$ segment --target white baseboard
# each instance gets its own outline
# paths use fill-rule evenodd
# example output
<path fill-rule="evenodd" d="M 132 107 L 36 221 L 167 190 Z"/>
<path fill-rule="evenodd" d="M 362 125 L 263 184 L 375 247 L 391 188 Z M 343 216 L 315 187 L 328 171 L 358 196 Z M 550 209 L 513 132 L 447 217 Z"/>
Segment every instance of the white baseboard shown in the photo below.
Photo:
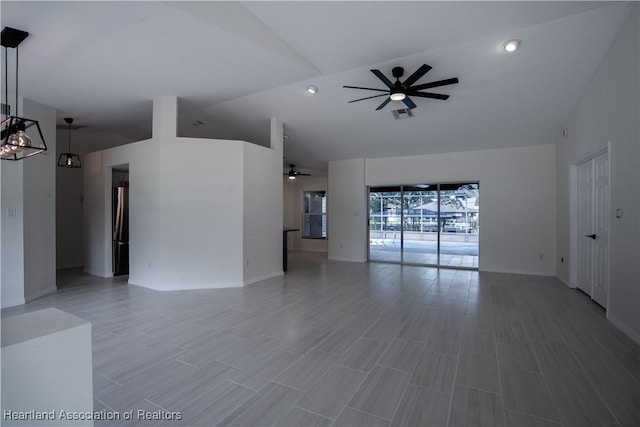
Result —
<path fill-rule="evenodd" d="M 113 277 L 113 274 L 111 273 L 107 274 L 109 275 L 104 275 L 104 273 L 96 270 L 87 269 L 83 269 L 83 273 L 94 276 L 104 278 L 108 278 Z"/>
<path fill-rule="evenodd" d="M 128 284 L 138 286 L 158 291 L 174 291 L 197 290 L 211 289 L 234 288 L 243 286 L 242 282 L 227 282 L 209 283 L 187 284 L 176 285 L 172 284 L 163 285 L 149 284 L 136 283 L 129 279 Z"/>
<path fill-rule="evenodd" d="M 611 315 L 607 312 L 607 319 L 618 329 L 626 335 L 633 341 L 640 346 L 640 335 L 631 330 L 628 326 L 618 319 Z"/>
<path fill-rule="evenodd" d="M 81 264 L 77 265 L 60 265 L 56 266 L 56 269 L 59 270 L 77 268 L 81 268 L 84 266 Z"/>
<path fill-rule="evenodd" d="M 25 303 L 27 303 L 31 301 L 51 293 L 57 291 L 57 287 L 55 286 L 51 286 L 47 288 L 25 297 Z"/>
<path fill-rule="evenodd" d="M 536 276 L 555 277 L 555 273 L 550 272 L 536 271 L 515 270 L 503 269 L 481 269 L 478 271 L 485 272 L 502 273 L 507 274 L 530 275 Z"/>
<path fill-rule="evenodd" d="M 17 306 L 26 304 L 25 303 L 25 299 L 23 298 L 18 298 L 16 299 L 9 300 L 3 301 L 1 303 L 1 309 Z"/>
<path fill-rule="evenodd" d="M 359 258 L 361 259 L 353 258 L 352 258 L 332 257 L 328 257 L 328 259 L 333 261 L 348 262 L 353 262 L 362 263 L 367 262 L 367 259 L 365 258 Z"/>
<path fill-rule="evenodd" d="M 246 280 L 243 281 L 244 286 L 263 281 L 273 278 L 281 276 L 285 275 L 284 274 L 283 270 L 280 270 L 275 272 Z"/>
<path fill-rule="evenodd" d="M 556 276 L 557 279 L 566 286 L 571 289 L 575 289 L 578 287 L 570 283 L 566 281 L 558 276 Z"/>

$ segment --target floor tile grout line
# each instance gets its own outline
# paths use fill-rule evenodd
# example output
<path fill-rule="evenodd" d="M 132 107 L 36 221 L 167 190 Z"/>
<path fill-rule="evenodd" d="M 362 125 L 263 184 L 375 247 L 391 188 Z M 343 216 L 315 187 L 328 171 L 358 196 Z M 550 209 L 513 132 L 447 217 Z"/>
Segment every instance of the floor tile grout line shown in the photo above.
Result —
<path fill-rule="evenodd" d="M 612 416 L 618 425 L 622 425 L 618 419 L 618 418 L 608 402 L 604 399 L 600 388 L 594 382 L 591 376 L 587 372 L 583 364 L 568 344 L 566 338 L 562 332 L 560 332 L 563 342 L 568 349 L 572 356 L 576 361 L 582 371 L 581 375 L 583 375 L 600 400 L 604 405 Z M 622 367 L 626 370 L 630 377 L 635 379 L 624 366 Z M 608 351 L 607 347 L 601 346 L 605 351 Z M 600 345 L 599 341 L 597 344 Z M 613 357 L 617 360 L 618 362 L 617 358 Z"/>
<path fill-rule="evenodd" d="M 225 414 L 219 417 L 218 422 L 217 420 L 216 426 L 218 425 L 232 413 L 258 394 L 258 392 L 239 384 L 227 379 L 227 381 L 229 381 L 239 386 L 244 387 L 254 392 L 251 395 L 247 396 L 248 397 L 237 404 L 237 405 L 232 408 Z M 254 406 L 256 404 L 254 403 L 247 408 L 247 410 Z"/>
<path fill-rule="evenodd" d="M 458 352 L 456 363 L 456 367 L 453 380 L 451 392 L 451 397 L 447 414 L 447 418 L 446 425 L 449 426 L 451 421 L 451 417 L 453 409 L 453 404 L 455 392 L 455 388 L 461 359 L 460 355 L 461 349 L 461 345 Z M 463 327 L 464 329 L 464 324 Z"/>
<path fill-rule="evenodd" d="M 392 415 L 390 421 L 390 426 L 393 421 L 397 413 L 408 388 L 411 383 L 410 382 L 413 373 L 417 367 L 417 363 L 415 368 L 414 366 L 412 371 L 407 374 L 409 374 L 407 380 L 407 381 L 401 393 L 397 403 L 392 413 Z M 405 371 L 397 370 L 403 372 L 408 372 L 406 371 Z M 420 353 L 421 354 L 422 353 L 422 349 Z M 424 343 L 423 346 L 424 348 Z M 394 368 L 389 368 L 392 369 Z"/>
<path fill-rule="evenodd" d="M 549 423 L 558 424 L 562 426 L 564 425 L 560 419 L 560 421 L 551 419 L 537 415 L 534 415 L 524 412 L 513 409 L 509 409 L 505 408 L 504 410 L 505 414 L 505 419 L 506 417 L 506 411 L 512 412 L 529 417 L 539 419 L 545 421 Z M 567 411 L 570 412 L 572 411 Z"/>
<path fill-rule="evenodd" d="M 342 412 L 343 407 L 338 415 L 335 419 L 326 415 L 323 415 L 308 409 L 302 407 L 297 405 L 297 401 L 296 404 L 294 404 L 290 407 L 299 409 L 313 414 L 332 421 L 332 425 Z"/>
<path fill-rule="evenodd" d="M 498 348 L 498 339 L 494 329 L 492 332 L 492 336 L 494 343 L 494 349 L 496 356 L 496 366 L 498 378 L 498 385 L 500 392 L 500 400 L 502 407 L 502 417 L 503 425 L 506 426 L 508 425 L 507 422 L 506 412 L 507 408 L 505 407 L 504 398 L 504 391 L 502 388 L 502 377 L 500 368 L 500 364 Z"/>
<path fill-rule="evenodd" d="M 345 400 L 345 404 L 341 410 L 340 413 L 342 413 L 343 412 L 345 407 L 347 407 L 349 403 L 353 398 L 358 391 L 362 386 L 369 376 L 369 374 L 366 374 L 359 383 L 357 387 L 354 387 L 354 391 L 351 394 L 348 399 Z M 338 417 L 336 417 L 337 421 Z M 335 420 L 334 423 L 335 425 Z"/>
<path fill-rule="evenodd" d="M 347 408 L 366 415 L 391 423 L 391 420 L 379 416 L 372 413 L 367 412 L 363 410 L 359 409 L 346 405 L 342 409 L 341 413 Z"/>
<path fill-rule="evenodd" d="M 547 366 L 541 363 L 537 354 L 534 348 L 530 332 L 525 322 L 524 326 L 524 330 L 527 337 L 527 342 L 531 349 L 531 352 L 540 370 L 539 373 L 543 381 L 546 390 L 553 403 L 553 396 L 548 381 L 544 372 L 543 366 Z M 562 423 L 559 412 L 560 408 L 553 404 L 553 408 L 557 416 L 560 423 Z M 564 342 L 564 337 L 558 329 L 558 331 Z"/>

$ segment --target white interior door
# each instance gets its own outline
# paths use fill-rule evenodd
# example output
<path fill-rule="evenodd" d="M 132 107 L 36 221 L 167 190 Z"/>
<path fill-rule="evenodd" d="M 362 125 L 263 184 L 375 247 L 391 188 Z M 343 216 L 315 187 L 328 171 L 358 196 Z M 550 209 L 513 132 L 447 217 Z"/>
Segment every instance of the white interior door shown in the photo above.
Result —
<path fill-rule="evenodd" d="M 608 266 L 609 262 L 608 255 L 609 227 L 608 204 L 609 193 L 608 190 L 608 154 L 605 153 L 593 159 L 593 233 L 596 239 L 592 239 L 593 251 L 593 289 L 592 298 L 602 306 L 607 308 L 608 274 Z"/>
<path fill-rule="evenodd" d="M 593 251 L 592 239 L 587 236 L 592 234 L 593 214 L 593 165 L 591 160 L 578 166 L 577 175 L 577 203 L 578 253 L 578 288 L 591 295 L 593 291 L 593 271 L 592 267 Z"/>
<path fill-rule="evenodd" d="M 608 200 L 609 196 L 608 187 L 608 154 L 604 153 L 578 166 L 577 204 L 578 240 L 578 287 L 589 295 L 603 307 L 607 307 L 608 276 L 609 261 L 608 257 L 609 233 Z"/>

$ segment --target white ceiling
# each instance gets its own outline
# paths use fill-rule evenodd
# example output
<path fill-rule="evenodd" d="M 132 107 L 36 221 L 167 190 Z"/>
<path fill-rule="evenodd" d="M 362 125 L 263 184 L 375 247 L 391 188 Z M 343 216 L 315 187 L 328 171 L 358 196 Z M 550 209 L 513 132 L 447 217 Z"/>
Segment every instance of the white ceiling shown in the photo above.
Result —
<path fill-rule="evenodd" d="M 325 169 L 327 160 L 418 154 L 552 143 L 558 138 L 571 111 L 631 9 L 633 2 L 432 2 L 420 1 L 292 2 L 95 2 L 1 1 L 1 24 L 30 32 L 20 47 L 20 95 L 58 109 L 59 122 L 70 116 L 88 131 L 114 131 L 135 139 L 148 138 L 151 127 L 151 99 L 163 95 L 177 95 L 180 99 L 179 132 L 181 136 L 242 139 L 267 145 L 271 115 L 285 122 L 285 160 L 309 169 Z M 434 67 L 419 83 L 457 76 L 461 83 L 432 91 L 452 95 L 448 101 L 415 99 L 414 118 L 394 120 L 390 111 L 405 105 L 392 103 L 380 111 L 374 111 L 381 98 L 348 104 L 350 100 L 376 93 L 342 88 L 342 84 L 383 88 L 382 84 L 369 70 L 375 67 L 390 77 L 393 66 L 404 66 L 407 76 L 424 62 Z M 510 38 L 522 39 L 522 48 L 512 54 L 502 52 L 501 43 Z M 307 84 L 317 85 L 320 91 L 313 96 L 305 91 Z M 198 119 L 205 125 L 191 126 Z"/>

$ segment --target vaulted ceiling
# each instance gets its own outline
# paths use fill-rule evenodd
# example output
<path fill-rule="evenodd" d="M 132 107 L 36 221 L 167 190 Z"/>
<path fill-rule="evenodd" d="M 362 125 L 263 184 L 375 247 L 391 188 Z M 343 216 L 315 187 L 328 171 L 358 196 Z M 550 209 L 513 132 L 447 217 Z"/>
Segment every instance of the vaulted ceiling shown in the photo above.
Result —
<path fill-rule="evenodd" d="M 179 136 L 240 139 L 266 145 L 269 137 L 269 118 L 274 115 L 285 122 L 285 160 L 309 169 L 325 169 L 327 160 L 458 151 L 556 142 L 569 115 L 632 7 L 632 2 L 485 2 L 377 1 L 331 2 L 321 1 L 191 2 L 113 2 L 1 1 L 1 24 L 30 32 L 20 47 L 20 95 L 58 109 L 59 122 L 69 115 L 87 130 L 116 132 L 137 140 L 151 136 L 151 99 L 163 95 L 179 96 Z M 407 76 L 424 63 L 434 67 L 419 83 L 458 76 L 460 83 L 433 91 L 451 95 L 449 100 L 416 99 L 412 117 L 396 121 L 390 112 L 405 105 L 393 102 L 380 111 L 375 111 L 382 98 L 348 104 L 349 100 L 375 94 L 341 87 L 347 85 L 385 88 L 369 70 L 376 68 L 389 77 L 394 66 L 404 66 Z M 502 42 L 514 38 L 522 40 L 522 47 L 510 55 L 501 50 Z M 305 90 L 311 83 L 320 89 L 314 96 Z"/>

